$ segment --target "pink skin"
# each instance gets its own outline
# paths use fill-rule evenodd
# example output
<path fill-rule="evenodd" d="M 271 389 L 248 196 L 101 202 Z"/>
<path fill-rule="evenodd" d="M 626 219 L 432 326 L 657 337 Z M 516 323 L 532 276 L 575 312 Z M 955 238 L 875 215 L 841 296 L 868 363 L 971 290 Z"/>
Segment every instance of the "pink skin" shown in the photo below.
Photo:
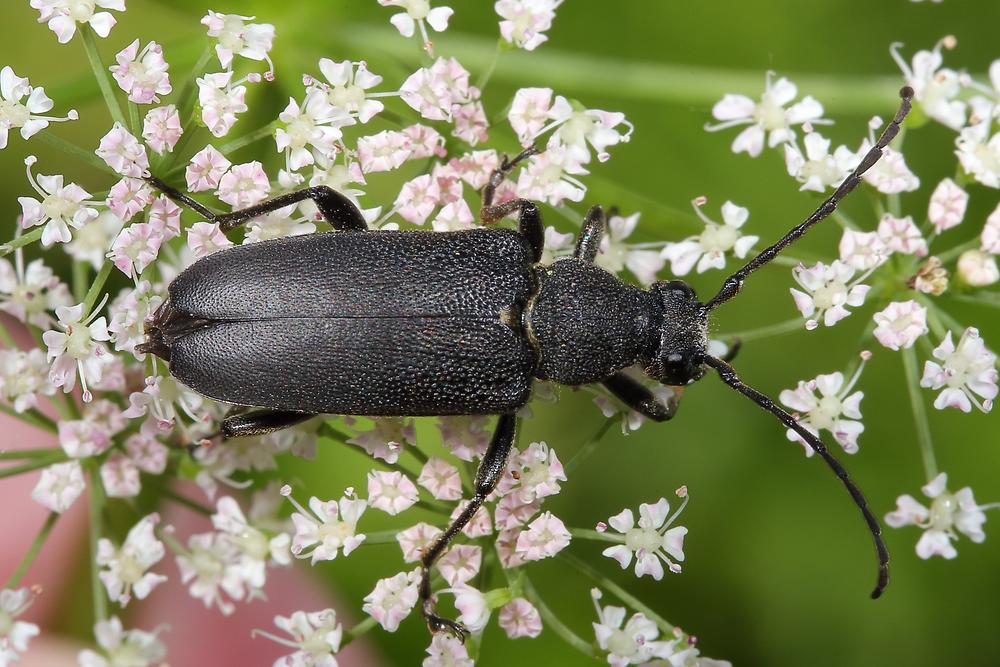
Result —
<path fill-rule="evenodd" d="M 179 583 L 179 571 L 170 553 L 152 569 L 171 578 L 144 601 L 134 600 L 122 616 L 127 628 L 137 627 L 149 631 L 161 625 L 168 627 L 159 635 L 167 645 L 169 664 L 268 665 L 293 651 L 264 638 L 251 638 L 250 632 L 255 628 L 282 635 L 272 622 L 275 615 L 288 615 L 295 610 L 313 611 L 329 607 L 336 610 L 345 630 L 363 618 L 361 614 L 317 584 L 316 575 L 300 564 L 269 569 L 266 590 L 269 599 L 236 604 L 236 611 L 227 618 L 216 610 L 208 610 Z M 40 553 L 20 582 L 21 586 L 41 586 L 42 592 L 22 618 L 40 626 L 42 633 L 31 641 L 19 665 L 23 667 L 76 667 L 76 654 L 85 646 L 77 640 L 48 633 L 51 624 L 65 618 L 69 605 L 75 618 L 92 616 L 89 608 L 70 597 L 80 586 L 73 578 L 84 574 L 80 567 L 88 556 L 88 496 L 84 493 L 57 522 Z M 5 507 L 2 524 L 3 538 L 0 542 L 0 587 L 17 567 L 47 516 L 47 511 L 29 497 L 40 473 L 34 472 L 0 480 L 0 506 Z M 3 442 L 1 449 L 58 447 L 56 435 L 42 432 L 12 417 L 0 415 Z M 208 518 L 175 504 L 166 504 L 161 508 L 164 524 L 173 525 L 182 542 L 191 534 L 212 529 Z M 377 666 L 383 664 L 368 642 L 359 639 L 336 655 L 341 666 Z M 33 344 L 26 332 L 10 316 L 0 315 L 2 323 L 24 349 Z M 192 498 L 199 499 L 197 489 L 183 491 Z M 42 411 L 52 414 L 46 401 L 42 400 Z M 12 463 L 0 462 L 2 468 Z"/>

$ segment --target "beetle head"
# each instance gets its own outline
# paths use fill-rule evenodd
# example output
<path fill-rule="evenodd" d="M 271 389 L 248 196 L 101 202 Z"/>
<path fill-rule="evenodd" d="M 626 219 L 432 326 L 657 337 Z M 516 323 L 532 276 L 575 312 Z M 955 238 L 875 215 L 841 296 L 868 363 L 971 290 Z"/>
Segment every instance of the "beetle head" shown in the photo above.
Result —
<path fill-rule="evenodd" d="M 704 359 L 708 342 L 707 327 L 707 316 L 693 289 L 684 280 L 659 281 L 651 287 L 651 292 L 659 298 L 663 311 L 658 350 L 646 364 L 645 371 L 649 376 L 667 385 L 684 386 L 701 378 L 705 374 Z"/>

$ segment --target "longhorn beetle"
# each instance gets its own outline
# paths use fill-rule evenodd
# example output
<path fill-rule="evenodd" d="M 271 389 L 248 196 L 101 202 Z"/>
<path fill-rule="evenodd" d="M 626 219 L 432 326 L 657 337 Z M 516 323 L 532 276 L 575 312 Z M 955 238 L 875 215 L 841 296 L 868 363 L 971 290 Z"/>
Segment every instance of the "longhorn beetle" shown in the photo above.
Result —
<path fill-rule="evenodd" d="M 475 477 L 474 496 L 445 532 L 423 552 L 419 595 L 430 632 L 449 631 L 464 640 L 465 628 L 436 614 L 429 569 L 479 509 L 502 475 L 515 435 L 515 411 L 528 402 L 534 378 L 572 385 L 600 383 L 629 407 L 658 422 L 674 416 L 680 392 L 663 403 L 622 370 L 639 363 L 650 378 L 671 386 L 688 386 L 713 368 L 725 384 L 754 402 L 804 439 L 842 481 L 871 531 L 878 559 L 878 578 L 871 597 L 878 598 L 888 583 L 888 554 L 879 525 L 860 490 L 820 440 L 766 396 L 744 383 L 727 361 L 707 354 L 710 312 L 736 296 L 747 277 L 829 215 L 879 159 L 910 109 L 913 90 L 903 87 L 900 107 L 878 140 L 844 182 L 808 218 L 729 277 L 716 295 L 703 304 L 683 280 L 655 282 L 648 291 L 629 285 L 594 264 L 605 228 L 605 215 L 597 205 L 588 211 L 572 257 L 542 266 L 543 228 L 538 205 L 522 198 L 494 205 L 495 192 L 509 172 L 536 149 L 503 160 L 484 188 L 480 219 L 487 225 L 517 213 L 518 230 L 498 228 L 448 232 L 368 230 L 361 212 L 343 195 L 325 186 L 307 188 L 220 216 L 155 177 L 146 179 L 154 186 L 228 231 L 256 217 L 311 198 L 335 232 L 285 238 L 234 247 L 198 260 L 171 282 L 168 298 L 146 322 L 147 341 L 137 349 L 167 359 L 171 374 L 188 387 L 216 400 L 257 409 L 223 419 L 221 439 L 268 434 L 324 413 L 372 416 L 499 415 L 497 426 Z"/>

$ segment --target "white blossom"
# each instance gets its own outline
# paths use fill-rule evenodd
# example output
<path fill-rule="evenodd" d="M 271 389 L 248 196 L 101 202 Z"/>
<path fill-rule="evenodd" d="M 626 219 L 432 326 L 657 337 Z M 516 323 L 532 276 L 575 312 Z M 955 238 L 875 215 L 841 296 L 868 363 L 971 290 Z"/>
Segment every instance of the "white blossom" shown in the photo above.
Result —
<path fill-rule="evenodd" d="M 828 430 L 847 453 L 852 454 L 858 451 L 857 439 L 864 429 L 861 419 L 860 403 L 864 395 L 861 391 L 852 392 L 871 353 L 862 352 L 862 363 L 847 383 L 842 373 L 821 374 L 809 381 L 800 381 L 794 390 L 783 390 L 779 395 L 779 400 L 795 412 L 796 421 L 809 432 L 817 436 L 821 430 Z M 812 456 L 813 450 L 798 433 L 788 428 L 785 435 L 791 441 L 800 443 L 808 456 Z"/>
<path fill-rule="evenodd" d="M 890 47 L 890 53 L 903 73 L 907 84 L 914 90 L 914 98 L 920 105 L 926 115 L 954 130 L 959 130 L 965 124 L 966 112 L 966 104 L 956 99 L 961 90 L 960 76 L 958 72 L 943 67 L 942 47 L 953 48 L 955 39 L 951 37 L 940 40 L 931 51 L 919 50 L 912 58 L 912 68 L 902 57 L 899 52 L 903 44 L 893 43 Z"/>
<path fill-rule="evenodd" d="M 289 487 L 283 487 L 282 494 L 288 497 L 297 510 L 291 517 L 295 527 L 291 550 L 292 554 L 298 558 L 311 558 L 312 565 L 318 561 L 335 559 L 342 549 L 345 558 L 364 541 L 365 535 L 357 533 L 357 523 L 367 507 L 367 502 L 356 497 L 350 488 L 339 501 L 322 501 L 314 496 L 309 499 L 309 511 L 304 508 L 290 496 L 291 491 Z"/>
<path fill-rule="evenodd" d="M 793 278 L 805 291 L 789 288 L 796 306 L 806 320 L 805 327 L 810 330 L 818 327 L 821 321 L 826 326 L 832 326 L 850 314 L 846 306 L 857 307 L 862 305 L 870 287 L 860 283 L 868 275 L 866 273 L 853 280 L 856 269 L 838 260 L 828 265 L 818 262 L 811 268 L 800 265 L 793 270 Z"/>
<path fill-rule="evenodd" d="M 936 555 L 952 560 L 958 554 L 952 543 L 961 532 L 977 544 L 983 542 L 986 536 L 981 527 L 986 520 L 984 510 L 998 505 L 980 506 L 975 502 L 970 486 L 953 493 L 947 489 L 947 473 L 941 473 L 921 488 L 924 495 L 932 500 L 929 510 L 907 493 L 898 497 L 896 510 L 887 514 L 884 521 L 893 528 L 909 525 L 916 525 L 924 530 L 916 546 L 916 554 L 924 560 Z"/>
<path fill-rule="evenodd" d="M 933 403 L 936 408 L 954 407 L 969 413 L 973 405 L 983 412 L 989 412 L 998 391 L 996 361 L 996 355 L 987 349 L 976 328 L 970 327 L 963 332 L 957 346 L 953 343 L 951 330 L 947 332 L 943 341 L 933 351 L 933 355 L 940 363 L 928 360 L 925 364 L 923 376 L 920 382 L 922 387 L 933 389 L 943 389 Z"/>
<path fill-rule="evenodd" d="M 154 536 L 154 528 L 159 521 L 159 515 L 151 514 L 142 519 L 132 527 L 120 548 L 116 548 L 110 540 L 103 538 L 99 539 L 96 560 L 97 565 L 104 567 L 98 574 L 107 589 L 109 598 L 125 607 L 133 595 L 139 599 L 145 599 L 155 587 L 167 580 L 166 576 L 146 571 L 162 559 L 165 554 L 165 546 Z"/>
<path fill-rule="evenodd" d="M 47 127 L 50 122 L 60 122 L 79 119 L 76 110 L 70 110 L 65 118 L 42 115 L 53 109 L 54 103 L 46 94 L 43 87 L 32 87 L 27 78 L 18 77 L 10 66 L 4 66 L 0 72 L 0 149 L 6 148 L 10 129 L 19 129 L 23 139 L 28 139 Z"/>
<path fill-rule="evenodd" d="M 679 277 L 685 275 L 695 268 L 699 274 L 713 268 L 724 269 L 726 262 L 725 253 L 732 252 L 735 257 L 743 259 L 759 239 L 757 235 L 741 235 L 740 231 L 749 216 L 749 210 L 726 200 L 721 209 L 723 223 L 719 224 L 706 216 L 701 209 L 705 201 L 702 197 L 692 202 L 695 212 L 705 225 L 705 229 L 698 235 L 673 243 L 666 243 L 660 255 L 671 263 L 671 272 Z"/>
<path fill-rule="evenodd" d="M 605 549 L 602 555 L 615 559 L 623 569 L 628 567 L 634 555 L 636 560 L 635 573 L 638 578 L 648 574 L 658 581 L 664 576 L 663 562 L 671 572 L 679 573 L 681 569 L 679 562 L 684 561 L 683 540 L 689 530 L 684 526 L 671 527 L 689 501 L 685 492 L 681 507 L 671 515 L 668 501 L 664 497 L 654 504 L 643 503 L 639 507 L 640 518 L 637 525 L 632 511 L 628 508 L 608 519 L 608 525 L 621 534 L 622 543 Z"/>
<path fill-rule="evenodd" d="M 773 148 L 794 139 L 795 133 L 792 126 L 807 124 L 815 125 L 829 122 L 822 118 L 824 107 L 810 95 L 786 108 L 798 94 L 795 84 L 783 77 L 774 82 L 774 72 L 768 72 L 765 83 L 765 89 L 758 103 L 745 95 L 727 94 L 713 107 L 712 114 L 719 123 L 715 125 L 706 125 L 705 129 L 711 132 L 741 125 L 749 125 L 732 142 L 733 153 L 745 152 L 752 157 L 756 157 L 762 152 L 766 137 L 768 146 Z"/>
<path fill-rule="evenodd" d="M 330 608 L 314 612 L 295 611 L 288 617 L 274 616 L 274 624 L 289 635 L 290 639 L 260 630 L 253 630 L 253 636 L 263 636 L 284 646 L 295 649 L 294 653 L 278 659 L 275 664 L 287 667 L 337 667 L 338 663 L 334 656 L 339 650 L 343 635 L 343 628 L 337 620 L 335 611 Z"/>
<path fill-rule="evenodd" d="M 85 649 L 79 653 L 78 660 L 81 667 L 150 667 L 162 660 L 166 655 L 166 649 L 163 643 L 159 640 L 155 631 L 151 633 L 136 629 L 125 631 L 121 622 L 116 615 L 106 620 L 98 621 L 94 628 L 94 635 L 102 651 L 98 653 L 90 649 Z"/>

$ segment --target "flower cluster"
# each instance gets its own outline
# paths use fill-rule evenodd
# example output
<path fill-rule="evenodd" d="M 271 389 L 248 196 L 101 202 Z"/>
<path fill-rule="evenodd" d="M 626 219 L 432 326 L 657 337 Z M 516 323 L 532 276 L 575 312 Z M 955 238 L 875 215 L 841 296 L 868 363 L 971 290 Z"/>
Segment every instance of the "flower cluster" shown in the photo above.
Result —
<path fill-rule="evenodd" d="M 898 43 L 889 52 L 913 92 L 917 113 L 954 131 L 955 176 L 935 183 L 925 208 L 908 198 L 904 208 L 898 195 L 920 189 L 922 179 L 906 164 L 901 137 L 884 150 L 881 159 L 863 175 L 861 187 L 868 189 L 876 206 L 868 220 L 834 212 L 832 216 L 843 228 L 835 260 L 793 267 L 791 295 L 800 315 L 777 329 L 835 327 L 850 316 L 871 310 L 869 324 L 862 336 L 862 348 L 881 346 L 902 356 L 902 364 L 928 482 L 923 491 L 933 502 L 929 510 L 906 495 L 899 497 L 899 509 L 885 516 L 891 527 L 914 524 L 926 529 L 916 549 L 923 559 L 935 554 L 954 559 L 956 530 L 979 542 L 985 538 L 981 526 L 985 518 L 968 488 L 953 494 L 945 490 L 946 477 L 936 471 L 933 444 L 921 388 L 934 391 L 934 408 L 990 412 L 998 392 L 997 359 L 976 327 L 963 324 L 948 311 L 954 301 L 997 302 L 996 292 L 986 289 L 1000 282 L 996 256 L 1000 251 L 1000 207 L 984 220 L 966 220 L 972 197 L 1000 187 L 1000 133 L 994 132 L 1000 88 L 1000 59 L 990 64 L 988 84 L 944 64 L 944 53 L 956 46 L 955 38 L 947 35 L 930 50 L 919 50 L 907 62 Z M 711 111 L 718 123 L 705 128 L 712 131 L 747 125 L 732 143 L 733 152 L 759 156 L 766 146 L 783 151 L 787 172 L 803 189 L 826 195 L 843 183 L 876 142 L 875 133 L 884 123 L 880 118 L 871 118 L 868 137 L 856 148 L 833 144 L 814 127 L 827 123 L 821 103 L 809 96 L 794 103 L 798 90 L 789 80 L 768 75 L 760 101 L 740 95 L 725 95 Z M 870 352 L 864 350 L 855 372 L 822 374 L 780 394 L 780 399 L 804 428 L 817 435 L 826 429 L 847 453 L 855 453 L 864 427 L 860 407 L 863 392 L 855 388 Z M 691 244 L 686 254 L 667 248 L 682 260 L 681 270 L 689 269 L 697 257 Z M 806 444 L 789 428 L 788 438 Z M 966 228 L 966 242 L 954 229 Z"/>
<path fill-rule="evenodd" d="M 187 81 L 172 61 L 173 47 L 130 37 L 106 66 L 94 48 L 94 37 L 107 37 L 125 3 L 120 0 L 30 0 L 61 43 L 82 41 L 107 103 L 109 119 L 89 150 L 46 137 L 101 170 L 79 184 L 29 156 L 17 236 L 0 250 L 14 260 L 0 259 L 0 307 L 42 341 L 37 348 L 0 350 L 0 397 L 15 415 L 58 436 L 58 447 L 25 458 L 39 476 L 31 497 L 57 517 L 88 496 L 96 517 L 110 506 L 133 515 L 122 534 L 94 524 L 95 610 L 111 603 L 119 611 L 179 584 L 201 605 L 225 615 L 266 594 L 272 571 L 305 559 L 318 568 L 335 566 L 371 544 L 398 543 L 399 571 L 386 573 L 359 605 L 367 619 L 353 629 L 342 627 L 342 610 L 297 610 L 274 618 L 278 632 L 254 632 L 291 650 L 281 664 L 335 665 L 341 647 L 375 625 L 393 633 L 419 608 L 423 553 L 470 506 L 472 470 L 487 457 L 492 425 L 488 416 L 442 417 L 433 422 L 443 448 L 418 438 L 413 419 L 314 418 L 268 435 L 223 439 L 219 428 L 232 408 L 189 391 L 145 348 L 145 323 L 167 299 L 170 281 L 195 260 L 234 245 L 330 230 L 325 213 L 310 199 L 253 218 L 239 231 L 223 231 L 211 212 L 244 209 L 304 186 L 329 186 L 355 204 L 372 228 L 458 230 L 476 227 L 475 200 L 506 159 L 492 136 L 513 133 L 523 145 L 541 148 L 511 171 L 495 192 L 498 203 L 520 196 L 562 207 L 584 198 L 589 165 L 609 160 L 615 146 L 629 141 L 634 127 L 620 112 L 595 109 L 545 88 L 519 88 L 502 114 L 488 113 L 483 96 L 489 73 L 477 79 L 456 57 L 434 56 L 429 33 L 446 31 L 455 11 L 423 0 L 378 0 L 399 10 L 388 19 L 404 37 L 419 36 L 428 55 L 423 63 L 389 83 L 364 61 L 320 59 L 301 73 L 284 108 L 263 129 L 247 131 L 240 122 L 255 98 L 278 75 L 271 55 L 278 38 L 275 27 L 254 17 L 208 11 L 197 30 L 207 37 L 206 51 Z M 434 591 L 453 605 L 464 628 L 479 635 L 493 618 L 510 639 L 542 634 L 545 604 L 529 579 L 533 561 L 568 556 L 573 538 L 618 543 L 604 553 L 655 578 L 680 570 L 686 528 L 675 526 L 666 500 L 619 513 L 608 521 L 619 534 L 570 528 L 545 504 L 568 484 L 564 463 L 548 443 L 528 441 L 510 453 L 495 489 L 433 565 Z M 612 211 L 596 263 L 615 275 L 626 271 L 648 286 L 669 261 L 677 273 L 724 268 L 727 254 L 743 259 L 757 239 L 739 232 L 749 212 L 727 201 L 719 224 L 699 212 L 705 231 L 678 244 L 633 242 L 641 214 Z M 301 505 L 281 472 L 288 456 L 315 457 L 319 443 L 360 448 L 374 467 L 336 498 L 310 494 Z M 151 665 L 166 659 L 162 630 L 126 629 L 118 615 L 97 613 L 93 647 L 78 654 L 82 666 Z M 0 150 L 17 129 L 26 141 L 54 122 L 78 118 L 48 115 L 55 103 L 7 66 L 0 70 Z M 693 639 L 682 633 L 660 642 L 645 622 L 616 627 L 610 606 L 594 629 L 596 642 L 614 665 L 623 655 L 694 661 Z M 562 0 L 498 0 L 495 5 L 502 48 L 536 49 L 545 42 Z M 0 598 L 0 664 L 16 660 L 40 628 L 18 619 L 33 597 L 15 582 Z M 156 512 L 136 513 L 140 495 L 182 502 L 204 514 L 206 525 L 183 535 Z M 437 635 L 430 641 L 424 665 L 473 664 L 468 648 L 451 636 Z M 70 286 L 51 267 L 50 257 L 26 262 L 22 252 L 33 244 L 68 255 L 76 265 Z M 594 443 L 619 416 L 633 429 L 643 420 L 601 391 L 596 399 L 605 417 Z M 572 255 L 574 235 L 548 226 L 545 262 Z M 388 209 L 369 203 L 368 189 L 397 191 Z M 170 487 L 176 478 L 192 480 L 208 504 Z M 264 148 L 260 160 L 236 161 L 234 150 L 251 145 Z M 541 382 L 536 397 L 555 401 L 553 386 Z M 129 285 L 115 294 L 107 288 L 112 275 Z M 674 400 L 674 389 L 656 387 L 662 401 Z M 646 639 L 650 643 L 629 653 L 626 644 Z M 510 125 L 495 133 L 491 121 Z M 282 497 L 293 505 L 286 519 Z"/>

